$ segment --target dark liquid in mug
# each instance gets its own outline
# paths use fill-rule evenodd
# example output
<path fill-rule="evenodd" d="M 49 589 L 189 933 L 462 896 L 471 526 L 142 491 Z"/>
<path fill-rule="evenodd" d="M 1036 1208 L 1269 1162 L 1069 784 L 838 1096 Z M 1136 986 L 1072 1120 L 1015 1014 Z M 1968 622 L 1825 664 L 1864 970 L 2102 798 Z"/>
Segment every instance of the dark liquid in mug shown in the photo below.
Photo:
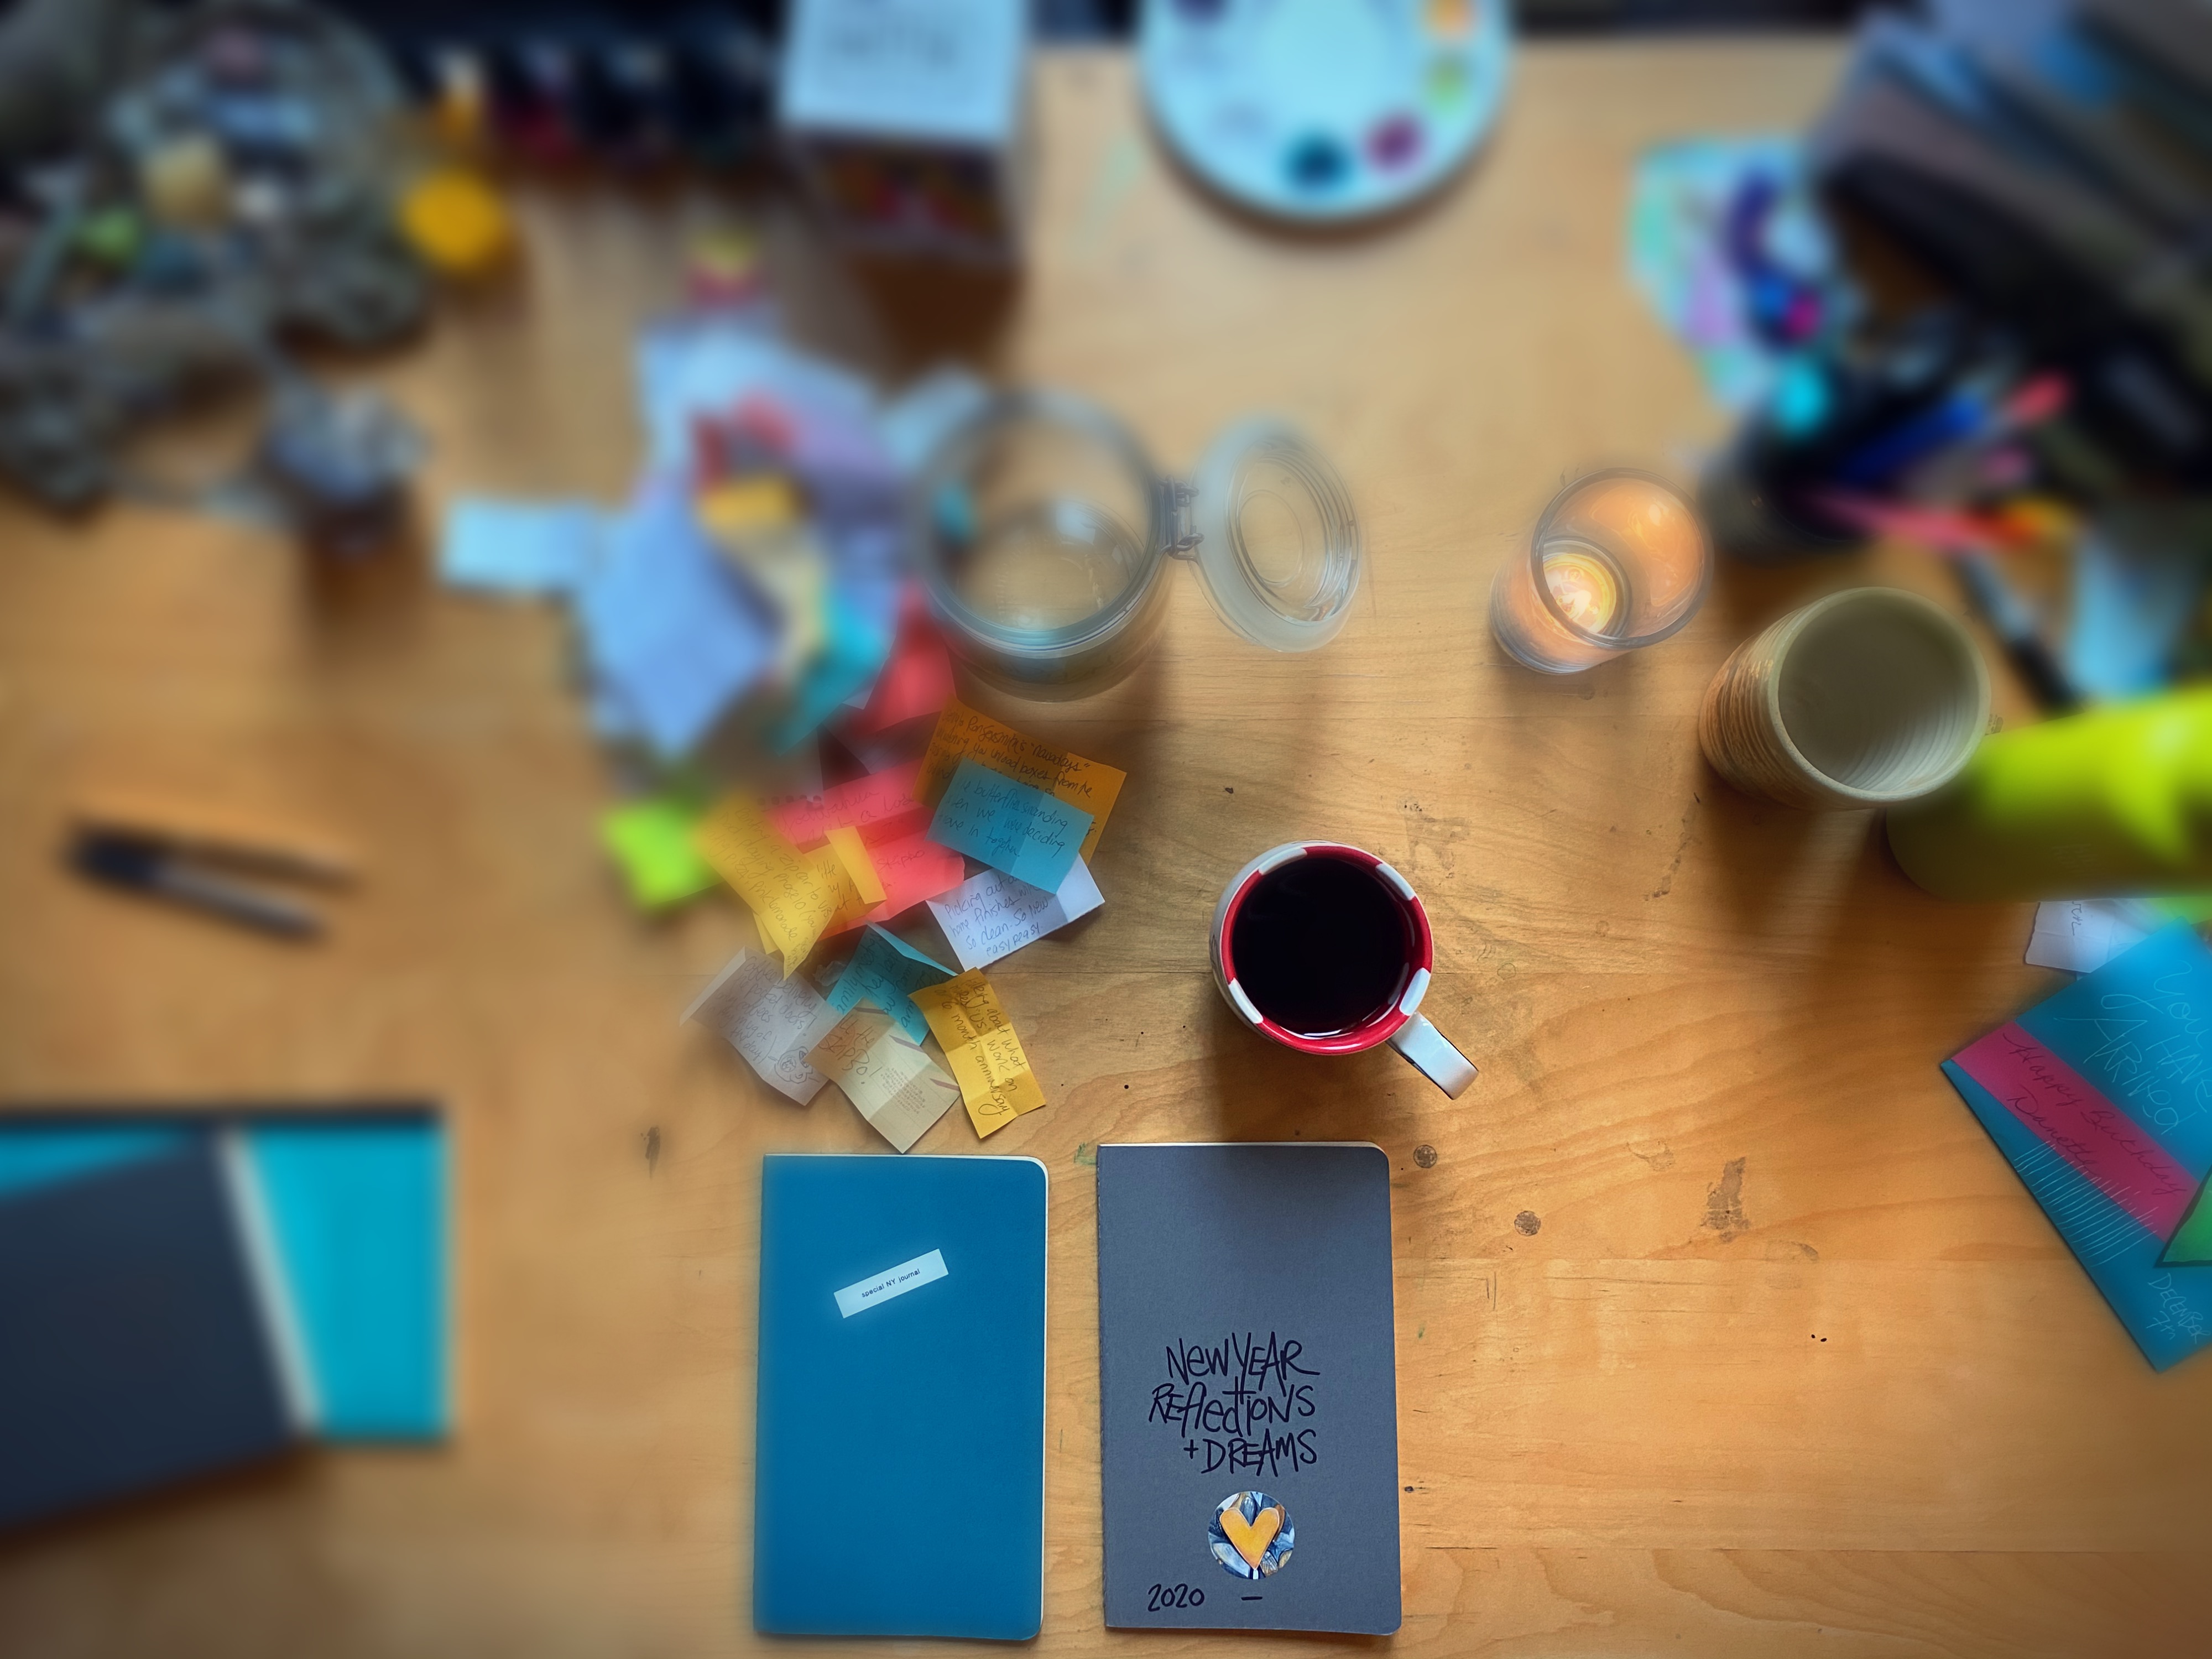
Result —
<path fill-rule="evenodd" d="M 1368 1024 L 1395 1003 L 1407 979 L 1414 945 L 1401 899 L 1370 867 L 1340 858 L 1310 854 L 1262 876 L 1237 911 L 1229 939 L 1237 982 L 1259 1012 L 1295 1034 L 1318 1038 L 1342 1035 Z"/>

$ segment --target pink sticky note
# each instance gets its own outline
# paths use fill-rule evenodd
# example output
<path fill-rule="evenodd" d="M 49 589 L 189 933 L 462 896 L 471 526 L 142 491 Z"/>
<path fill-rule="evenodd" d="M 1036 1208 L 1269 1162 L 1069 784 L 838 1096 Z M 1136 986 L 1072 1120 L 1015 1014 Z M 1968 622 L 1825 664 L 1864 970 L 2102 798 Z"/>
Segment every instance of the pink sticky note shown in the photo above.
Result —
<path fill-rule="evenodd" d="M 863 839 L 872 843 L 884 837 L 866 833 L 875 826 L 919 811 L 927 813 L 914 796 L 921 763 L 917 760 L 836 786 L 816 798 L 788 802 L 767 809 L 768 821 L 795 848 L 805 851 L 824 842 L 830 828 L 854 827 L 863 830 Z M 911 833 L 908 826 L 901 826 L 901 834 Z"/>
<path fill-rule="evenodd" d="M 926 833 L 919 832 L 868 847 L 869 855 L 886 892 L 886 902 L 828 932 L 839 933 L 867 922 L 883 922 L 930 898 L 938 897 L 960 885 L 966 877 L 965 861 L 959 854 L 928 840 Z"/>
<path fill-rule="evenodd" d="M 942 636 L 920 602 L 910 600 L 902 613 L 893 651 L 863 708 L 847 723 L 855 735 L 869 735 L 902 722 L 939 712 L 954 692 L 951 657 Z"/>
<path fill-rule="evenodd" d="M 2197 1184 L 2147 1131 L 2017 1024 L 2008 1022 L 1954 1056 L 1955 1063 L 2087 1179 L 2162 1240 L 2172 1237 L 2195 1196 Z"/>

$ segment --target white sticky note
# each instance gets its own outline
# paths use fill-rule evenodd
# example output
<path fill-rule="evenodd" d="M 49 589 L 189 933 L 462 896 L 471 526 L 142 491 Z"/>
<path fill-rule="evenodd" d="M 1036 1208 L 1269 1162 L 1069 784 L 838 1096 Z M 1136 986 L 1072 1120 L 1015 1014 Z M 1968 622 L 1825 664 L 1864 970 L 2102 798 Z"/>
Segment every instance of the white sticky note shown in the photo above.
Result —
<path fill-rule="evenodd" d="M 683 1021 L 696 1020 L 720 1032 L 769 1085 L 800 1104 L 809 1103 L 828 1079 L 806 1061 L 806 1054 L 839 1022 L 840 1015 L 801 976 L 785 977 L 776 958 L 741 950 L 684 1013 Z"/>
<path fill-rule="evenodd" d="M 1103 896 L 1087 867 L 1079 858 L 1056 891 L 1046 891 L 995 870 L 986 870 L 929 905 L 965 971 L 986 966 L 1103 906 Z"/>
<path fill-rule="evenodd" d="M 2081 973 L 2097 970 L 2154 931 L 2154 921 L 2138 905 L 2129 900 L 2066 900 L 2039 903 L 2025 959 L 2030 964 Z"/>
<path fill-rule="evenodd" d="M 934 1249 L 872 1277 L 835 1291 L 835 1297 L 842 1317 L 849 1318 L 856 1313 L 948 1276 L 948 1271 L 939 1249 Z"/>

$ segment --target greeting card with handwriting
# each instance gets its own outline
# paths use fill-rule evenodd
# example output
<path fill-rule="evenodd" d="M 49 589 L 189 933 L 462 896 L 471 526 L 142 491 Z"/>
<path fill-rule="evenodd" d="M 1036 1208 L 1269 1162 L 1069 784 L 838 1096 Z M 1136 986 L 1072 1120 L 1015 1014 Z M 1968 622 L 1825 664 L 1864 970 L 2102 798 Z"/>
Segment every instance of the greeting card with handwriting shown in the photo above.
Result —
<path fill-rule="evenodd" d="M 2193 1265 L 2168 1253 L 2212 1164 L 2212 953 L 2187 926 L 2172 925 L 1945 1060 L 1942 1067 L 2154 1368 L 2163 1370 L 2212 1340 L 2212 1265 Z"/>
<path fill-rule="evenodd" d="M 1097 1158 L 1105 1614 L 1107 1626 L 1391 1633 L 1401 1622 L 1389 1158 L 1371 1144 L 1102 1145 Z"/>

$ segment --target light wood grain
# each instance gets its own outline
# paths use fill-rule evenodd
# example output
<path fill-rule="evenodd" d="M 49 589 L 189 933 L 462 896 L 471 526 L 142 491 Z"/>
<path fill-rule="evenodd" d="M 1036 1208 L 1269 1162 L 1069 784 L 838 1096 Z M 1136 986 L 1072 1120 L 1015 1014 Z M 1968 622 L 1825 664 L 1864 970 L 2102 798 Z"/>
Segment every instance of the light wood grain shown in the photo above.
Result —
<path fill-rule="evenodd" d="M 1622 275 L 1627 169 L 1641 145 L 1683 132 L 1790 127 L 1820 105 L 1839 59 L 1826 44 L 1534 46 L 1492 152 L 1436 205 L 1370 235 L 1297 239 L 1249 224 L 1200 195 L 1152 148 L 1118 55 L 1055 54 L 1042 66 L 1040 211 L 1027 277 L 1009 294 L 845 276 L 773 219 L 774 258 L 799 326 L 889 374 L 960 342 L 994 373 L 1075 386 L 1121 412 L 1165 465 L 1186 467 L 1233 413 L 1280 408 L 1312 430 L 1351 483 L 1372 557 L 1355 620 L 1323 655 L 1280 659 L 1231 640 L 1186 580 L 1147 666 L 1093 702 L 1031 710 L 971 690 L 981 706 L 1131 775 L 1096 864 L 1106 910 L 993 970 L 1052 1102 L 993 1139 L 1053 1173 L 1047 1653 L 1313 1653 L 1317 1641 L 1115 1636 L 1100 1628 L 1093 1146 L 1144 1138 L 1372 1138 L 1393 1159 L 1406 1627 L 1391 1647 L 1425 1655 L 2201 1654 L 2212 1521 L 2212 1366 L 2154 1376 L 1935 1065 L 2054 982 L 2021 963 L 2027 908 L 1944 906 L 1907 885 L 1860 814 L 1802 815 L 1728 792 L 1696 752 L 1698 694 L 1735 641 L 1822 589 L 1876 579 L 1958 599 L 1905 550 L 1782 574 L 1726 573 L 1702 617 L 1646 656 L 1553 683 L 1514 667 L 1485 632 L 1488 580 L 1565 477 L 1603 462 L 1685 474 L 1725 425 Z M 9 510 L 0 553 L 0 1097 L 306 1099 L 422 1090 L 447 1102 L 458 1138 L 459 1433 L 439 1452 L 340 1452 L 0 1545 L 0 1651 L 13 1655 L 693 1655 L 747 1650 L 757 1152 L 877 1144 L 834 1091 L 796 1109 L 678 1013 L 750 927 L 720 901 L 655 927 L 627 912 L 592 837 L 612 781 L 586 732 L 553 616 L 442 596 L 407 568 L 310 581 L 289 549 L 224 526 L 116 511 L 77 531 Z M 529 279 L 374 373 L 432 431 L 433 489 L 616 495 L 634 469 L 629 335 L 671 293 L 688 195 L 580 191 L 528 200 Z M 1392 858 L 1425 893 L 1439 935 L 1431 1015 L 1485 1069 L 1457 1103 L 1389 1054 L 1310 1065 L 1239 1030 L 1207 983 L 1205 922 L 1222 881 L 1254 851 L 1295 836 L 1346 838 Z M 321 948 L 287 950 L 64 879 L 54 856 L 66 800 L 94 783 L 185 787 L 345 830 L 368 866 Z M 933 1429 L 960 1433 L 972 1403 L 907 1402 Z M 975 1149 L 957 1112 L 920 1150 Z"/>

